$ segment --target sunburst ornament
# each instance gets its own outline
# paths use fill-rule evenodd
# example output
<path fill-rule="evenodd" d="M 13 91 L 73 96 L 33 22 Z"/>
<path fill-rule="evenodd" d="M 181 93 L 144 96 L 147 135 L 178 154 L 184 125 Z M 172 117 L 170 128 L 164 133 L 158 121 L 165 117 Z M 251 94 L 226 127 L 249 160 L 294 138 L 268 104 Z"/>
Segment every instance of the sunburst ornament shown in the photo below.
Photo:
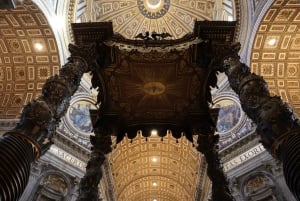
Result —
<path fill-rule="evenodd" d="M 163 94 L 165 91 L 166 87 L 160 82 L 148 82 L 144 85 L 143 89 L 146 94 L 154 96 L 157 95 Z"/>

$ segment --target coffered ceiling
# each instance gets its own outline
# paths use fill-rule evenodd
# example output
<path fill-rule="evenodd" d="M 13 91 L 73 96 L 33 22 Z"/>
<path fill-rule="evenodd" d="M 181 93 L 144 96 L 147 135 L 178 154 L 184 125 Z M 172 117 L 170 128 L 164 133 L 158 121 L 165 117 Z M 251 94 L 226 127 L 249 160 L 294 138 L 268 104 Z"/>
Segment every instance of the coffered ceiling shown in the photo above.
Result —
<path fill-rule="evenodd" d="M 98 1 L 94 3 L 96 9 L 99 9 L 99 16 L 95 16 L 98 20 L 103 21 L 112 20 L 116 31 L 117 32 L 129 38 L 134 38 L 139 33 L 146 31 L 155 31 L 159 33 L 167 32 L 174 36 L 174 38 L 179 38 L 193 29 L 194 19 L 199 18 L 203 20 L 211 20 L 214 3 L 210 1 L 206 2 L 190 3 L 188 1 L 184 1 L 156 0 L 139 0 L 137 1 L 129 1 L 121 3 Z M 189 13 L 185 11 L 189 9 Z"/>
<path fill-rule="evenodd" d="M 119 200 L 130 201 L 193 200 L 197 186 L 205 189 L 203 198 L 207 196 L 209 183 L 205 173 L 205 165 L 203 158 L 186 138 L 180 138 L 178 142 L 170 135 L 165 136 L 162 142 L 160 137 L 149 137 L 147 142 L 143 136 L 139 135 L 131 141 L 126 137 L 116 147 L 111 154 L 110 159 L 115 185 L 116 195 Z M 58 73 L 60 67 L 57 44 L 51 29 L 46 19 L 40 10 L 33 4 L 26 4 L 14 10 L 0 10 L 0 119 L 16 119 L 24 105 L 29 101 L 39 96 L 43 85 L 48 77 Z M 172 35 L 172 39 L 177 39 L 192 31 L 194 20 L 205 20 L 222 19 L 214 14 L 217 7 L 218 1 L 159 0 L 123 1 L 80 0 L 78 1 L 71 1 L 68 16 L 69 22 L 112 21 L 116 32 L 121 33 L 125 38 L 133 39 L 139 33 L 145 31 L 168 32 Z M 254 40 L 250 66 L 252 71 L 263 76 L 268 83 L 272 93 L 279 95 L 286 101 L 293 105 L 296 112 L 300 115 L 300 64 L 300 31 L 299 27 L 300 17 L 300 5 L 297 0 L 276 0 L 267 12 L 260 25 Z M 143 89 L 148 96 L 155 95 L 165 92 L 167 86 L 158 82 L 154 83 L 143 85 Z M 220 5 L 225 5 L 226 11 L 222 18 L 234 17 L 233 10 L 234 5 L 229 1 L 225 1 Z M 125 90 L 131 87 L 123 86 Z M 180 82 L 186 83 L 186 79 Z"/>
<path fill-rule="evenodd" d="M 103 113 L 118 113 L 126 120 L 125 124 L 152 123 L 156 123 L 160 124 L 167 123 L 171 123 L 174 125 L 182 125 L 187 126 L 187 122 L 183 123 L 190 113 L 195 114 L 207 115 L 208 109 L 206 91 L 210 82 L 206 80 L 209 73 L 207 68 L 200 68 L 191 62 L 192 52 L 190 49 L 181 52 L 177 51 L 157 54 L 157 52 L 149 53 L 130 52 L 115 50 L 114 52 L 116 63 L 111 65 L 103 70 L 102 76 L 105 81 L 107 91 L 103 109 Z"/>
<path fill-rule="evenodd" d="M 199 0 L 195 1 L 181 0 L 134 0 L 120 1 L 110 0 L 106 1 L 100 0 L 91 0 L 89 1 L 80 1 L 77 7 L 76 22 L 99 22 L 112 21 L 114 27 L 114 31 L 129 39 L 133 39 L 140 33 L 148 31 L 150 32 L 154 31 L 158 33 L 166 32 L 171 34 L 173 39 L 177 39 L 182 37 L 188 33 L 193 32 L 194 20 L 209 20 L 234 20 L 234 15 L 233 11 L 234 3 L 230 0 L 223 1 L 221 0 L 211 0 L 207 1 Z"/>
<path fill-rule="evenodd" d="M 300 25 L 299 27 L 300 19 L 300 5 L 298 0 L 276 0 L 265 15 L 258 29 L 253 45 L 253 49 L 251 59 L 251 70 L 256 73 L 263 76 L 267 83 L 272 94 L 281 96 L 283 100 L 291 104 L 298 115 L 300 114 L 300 34 Z"/>
<path fill-rule="evenodd" d="M 113 177 L 115 181 L 115 190 L 117 201 L 180 201 L 184 200 L 193 201 L 198 186 L 201 188 L 208 184 L 208 179 L 205 175 L 205 170 L 206 166 L 203 158 L 192 144 L 184 136 L 177 141 L 169 132 L 163 139 L 157 135 L 146 138 L 139 134 L 132 140 L 125 137 L 116 147 L 112 152 L 110 156 Z M 203 196 L 207 196 L 207 192 L 203 192 Z"/>
<path fill-rule="evenodd" d="M 48 77 L 58 73 L 60 66 L 57 45 L 52 31 L 43 13 L 33 4 L 28 4 L 23 6 L 19 6 L 13 10 L 0 10 L 0 119 L 14 119 L 18 118 L 21 110 L 25 104 L 40 95 L 42 87 Z"/>

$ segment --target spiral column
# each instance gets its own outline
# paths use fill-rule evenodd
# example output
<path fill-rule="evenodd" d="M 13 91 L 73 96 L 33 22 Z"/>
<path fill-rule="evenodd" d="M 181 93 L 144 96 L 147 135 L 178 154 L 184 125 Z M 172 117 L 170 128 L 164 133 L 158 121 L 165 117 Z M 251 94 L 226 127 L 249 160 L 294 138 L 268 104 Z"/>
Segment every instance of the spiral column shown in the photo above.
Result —
<path fill-rule="evenodd" d="M 0 190 L 0 200 L 18 200 L 20 196 L 19 192 L 26 187 L 28 181 L 30 170 L 30 165 L 33 161 L 36 154 L 31 144 L 27 141 L 18 136 L 5 136 L 0 139 L 0 158 L 1 162 L 0 169 L 1 174 L 0 177 L 0 181 L 1 185 Z"/>
<path fill-rule="evenodd" d="M 37 159 L 48 150 L 53 143 L 52 139 L 55 134 L 55 128 L 59 121 L 66 111 L 69 105 L 70 98 L 78 88 L 80 83 L 81 78 L 84 73 L 89 71 L 90 67 L 96 65 L 95 60 L 95 49 L 94 45 L 81 47 L 70 45 L 69 48 L 71 55 L 68 62 L 64 65 L 59 74 L 48 79 L 43 87 L 41 96 L 35 100 L 26 105 L 23 110 L 20 121 L 14 129 L 6 133 L 0 139 L 0 157 L 1 161 L 0 166 L 0 201 L 17 201 L 22 194 L 27 184 L 29 178 L 31 163 Z"/>
<path fill-rule="evenodd" d="M 241 63 L 238 54 L 240 47 L 240 43 L 230 45 L 218 46 L 214 47 L 216 57 L 211 64 L 218 68 L 218 70 L 225 72 L 227 76 L 231 87 L 239 96 L 243 110 L 257 125 L 257 132 L 261 137 L 261 141 L 265 148 L 276 158 L 282 161 L 284 174 L 286 182 L 290 190 L 299 201 L 300 199 L 300 123 L 299 119 L 296 118 L 290 106 L 282 101 L 280 97 L 270 95 L 267 84 L 262 77 L 250 72 L 249 67 L 243 63 Z"/>
<path fill-rule="evenodd" d="M 102 166 L 106 159 L 105 155 L 112 151 L 111 145 L 112 145 L 111 137 L 111 133 L 106 129 L 98 125 L 94 127 L 95 136 L 90 136 L 90 140 L 92 145 L 93 145 L 91 155 L 86 168 L 86 172 L 85 176 L 81 180 L 79 186 L 79 196 L 77 201 L 98 201 L 99 194 L 98 190 L 98 186 L 103 174 L 101 166 Z"/>
<path fill-rule="evenodd" d="M 203 154 L 206 160 L 207 164 L 207 174 L 210 179 L 212 183 L 212 201 L 234 201 L 235 199 L 231 194 L 230 190 L 228 186 L 228 180 L 224 173 L 218 153 L 217 146 L 219 139 L 219 135 L 214 135 L 215 131 L 215 126 L 208 122 L 207 121 L 206 127 L 201 129 L 201 132 L 197 131 L 198 139 L 197 141 L 198 145 L 197 150 Z"/>
<path fill-rule="evenodd" d="M 300 176 L 299 172 L 300 168 L 300 137 L 299 132 L 300 134 L 300 129 L 298 129 L 296 134 L 289 137 L 282 146 L 282 149 L 285 151 L 282 153 L 282 157 L 283 169 L 286 182 L 289 187 L 291 191 L 297 199 L 298 200 L 300 200 Z"/>

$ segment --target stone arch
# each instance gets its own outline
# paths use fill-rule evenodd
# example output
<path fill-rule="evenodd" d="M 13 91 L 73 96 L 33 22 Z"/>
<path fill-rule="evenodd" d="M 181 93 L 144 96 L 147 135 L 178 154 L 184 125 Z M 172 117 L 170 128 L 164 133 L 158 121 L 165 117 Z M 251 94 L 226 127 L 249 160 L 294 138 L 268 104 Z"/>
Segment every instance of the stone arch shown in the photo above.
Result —
<path fill-rule="evenodd" d="M 40 176 L 37 181 L 36 185 L 37 185 L 36 191 L 34 195 L 32 200 L 41 201 L 69 201 L 71 198 L 71 188 L 72 186 L 70 177 L 63 173 L 57 170 L 49 170 L 40 175 Z"/>
<path fill-rule="evenodd" d="M 240 191 L 243 200 L 248 201 L 283 201 L 282 197 L 280 196 L 278 192 L 280 192 L 277 186 L 277 183 L 275 179 L 271 174 L 264 171 L 258 171 L 250 174 L 246 176 L 241 180 L 241 184 Z"/>

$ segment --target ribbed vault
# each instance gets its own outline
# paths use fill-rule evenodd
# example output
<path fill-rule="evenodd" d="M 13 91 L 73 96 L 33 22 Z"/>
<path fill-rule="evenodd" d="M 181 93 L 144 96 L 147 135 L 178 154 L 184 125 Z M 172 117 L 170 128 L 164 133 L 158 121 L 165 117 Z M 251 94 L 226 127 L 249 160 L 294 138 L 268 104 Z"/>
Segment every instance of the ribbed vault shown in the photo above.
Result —
<path fill-rule="evenodd" d="M 0 119 L 13 119 L 17 118 L 21 110 L 26 103 L 36 98 L 41 92 L 42 87 L 48 77 L 58 73 L 60 66 L 58 50 L 54 35 L 45 17 L 38 7 L 33 4 L 26 3 L 24 6 L 19 6 L 13 10 L 0 10 L 0 96 Z"/>
<path fill-rule="evenodd" d="M 263 76 L 267 83 L 272 94 L 281 96 L 281 97 L 285 102 L 289 102 L 294 108 L 296 113 L 300 115 L 300 66 L 299 62 L 300 58 L 300 30 L 299 25 L 300 19 L 300 15 L 299 11 L 300 7 L 299 1 L 295 0 L 281 1 L 283 0 L 276 0 L 265 15 L 258 29 L 253 45 L 253 49 L 251 59 L 251 70 L 256 73 Z"/>

